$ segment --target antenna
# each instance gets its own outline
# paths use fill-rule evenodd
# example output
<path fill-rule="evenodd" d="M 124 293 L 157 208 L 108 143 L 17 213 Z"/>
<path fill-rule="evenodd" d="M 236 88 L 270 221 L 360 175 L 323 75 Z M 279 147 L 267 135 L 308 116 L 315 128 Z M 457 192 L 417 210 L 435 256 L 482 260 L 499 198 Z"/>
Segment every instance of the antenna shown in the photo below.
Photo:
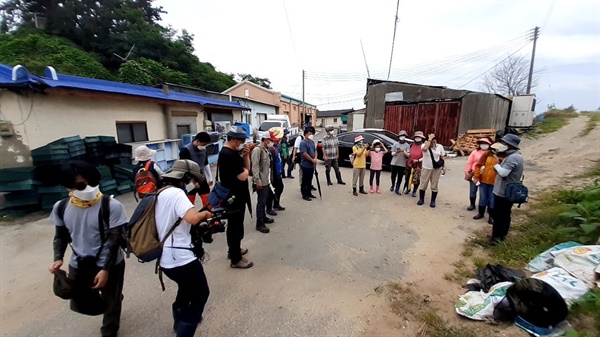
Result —
<path fill-rule="evenodd" d="M 165 81 L 151 73 L 147 70 L 142 67 L 139 63 L 132 60 L 128 60 L 128 59 L 132 52 L 135 47 L 135 43 L 130 49 L 125 58 L 115 53 L 112 54 L 122 60 L 123 63 L 129 63 L 133 65 L 143 72 L 159 82 L 160 83 L 165 83 Z"/>
<path fill-rule="evenodd" d="M 135 43 L 130 49 L 126 56 L 126 57 L 123 58 L 123 57 L 115 53 L 112 53 L 124 62 L 128 62 L 127 61 L 135 46 Z"/>
<path fill-rule="evenodd" d="M 362 51 L 365 64 L 367 72 L 368 78 L 370 78 L 370 74 L 367 61 L 366 58 L 363 45 L 362 40 L 360 40 L 361 47 Z"/>

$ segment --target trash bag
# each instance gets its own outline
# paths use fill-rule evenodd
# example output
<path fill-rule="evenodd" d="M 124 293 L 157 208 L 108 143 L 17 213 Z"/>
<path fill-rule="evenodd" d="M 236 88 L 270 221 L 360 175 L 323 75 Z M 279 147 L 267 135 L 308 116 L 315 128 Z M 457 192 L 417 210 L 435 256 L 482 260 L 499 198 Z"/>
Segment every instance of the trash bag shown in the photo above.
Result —
<path fill-rule="evenodd" d="M 477 268 L 476 275 L 480 282 L 480 283 L 469 284 L 465 287 L 471 291 L 480 291 L 489 292 L 490 288 L 496 284 L 502 282 L 514 282 L 523 278 L 526 276 L 524 272 L 516 269 L 507 268 L 501 265 L 492 265 L 488 264 L 483 268 Z"/>
<path fill-rule="evenodd" d="M 506 296 L 514 312 L 515 316 L 519 316 L 528 322 L 538 327 L 545 328 L 553 327 L 565 320 L 568 314 L 568 308 L 566 302 L 557 290 L 547 283 L 538 279 L 529 278 L 516 281 L 506 292 Z"/>

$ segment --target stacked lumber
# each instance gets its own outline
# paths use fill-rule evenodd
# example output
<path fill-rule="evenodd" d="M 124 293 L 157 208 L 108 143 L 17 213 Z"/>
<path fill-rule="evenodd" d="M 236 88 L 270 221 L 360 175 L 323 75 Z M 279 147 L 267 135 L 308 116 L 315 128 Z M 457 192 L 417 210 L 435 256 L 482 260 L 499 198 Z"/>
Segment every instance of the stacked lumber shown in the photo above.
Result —
<path fill-rule="evenodd" d="M 456 140 L 451 139 L 452 146 L 451 147 L 452 151 L 458 153 L 462 156 L 468 155 L 476 149 L 477 149 L 477 141 L 482 138 L 486 137 L 490 137 L 493 143 L 495 141 L 496 131 L 495 129 L 476 129 L 474 130 L 469 130 L 464 134 L 459 135 L 458 139 Z"/>

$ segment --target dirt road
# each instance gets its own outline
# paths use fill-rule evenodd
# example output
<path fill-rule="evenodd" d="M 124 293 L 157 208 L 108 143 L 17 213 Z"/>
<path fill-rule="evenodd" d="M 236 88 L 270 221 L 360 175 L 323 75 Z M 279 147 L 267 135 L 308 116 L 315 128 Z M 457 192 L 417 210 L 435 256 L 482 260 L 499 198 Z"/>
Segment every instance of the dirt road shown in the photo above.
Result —
<path fill-rule="evenodd" d="M 248 256 L 256 265 L 248 270 L 229 269 L 224 235 L 216 235 L 214 243 L 205 246 L 211 258 L 204 266 L 212 291 L 197 336 L 375 336 L 414 336 L 419 324 L 391 313 L 388 302 L 373 290 L 389 281 L 415 282 L 420 293 L 429 295 L 433 305 L 444 309 L 448 317 L 458 321 L 452 313 L 454 299 L 464 291 L 457 285 L 444 280 L 442 275 L 453 270 L 451 265 L 459 256 L 462 242 L 473 230 L 488 225 L 471 219 L 473 213 L 465 211 L 468 201 L 468 184 L 462 179 L 465 157 L 447 160 L 448 173 L 441 180 L 437 209 L 416 205 L 416 199 L 406 195 L 398 196 L 389 192 L 389 172 L 382 175 L 384 194 L 353 197 L 349 186 L 323 186 L 323 201 L 306 202 L 301 199 L 297 180 L 287 180 L 282 203 L 288 208 L 277 216 L 269 234 L 262 234 L 254 230 L 254 221 L 247 216 L 244 246 L 250 250 Z M 101 318 L 86 317 L 70 312 L 67 304 L 51 293 L 52 276 L 46 271 L 52 259 L 53 227 L 46 218 L 26 224 L 0 227 L 0 335 L 5 336 L 97 336 Z M 176 291 L 174 283 L 167 281 L 167 290 L 162 293 L 151 264 L 141 264 L 129 258 L 126 269 L 125 296 L 120 336 L 172 336 L 170 306 Z M 524 142 L 523 152 L 528 164 L 525 175 L 533 188 L 538 190 L 556 181 L 555 166 L 563 158 L 583 166 L 583 157 L 575 157 L 572 147 L 590 147 L 600 141 L 598 130 L 570 145 L 569 139 L 583 127 L 586 120 L 579 118 L 550 137 Z M 131 195 L 119 197 L 130 215 L 136 204 Z M 568 173 L 574 175 L 585 169 L 572 164 Z M 351 180 L 351 170 L 343 169 L 343 176 L 347 182 Z M 473 323 L 475 331 L 484 324 Z M 321 176 L 324 180 L 324 167 L 320 167 Z M 587 150 L 574 153 L 589 154 Z"/>

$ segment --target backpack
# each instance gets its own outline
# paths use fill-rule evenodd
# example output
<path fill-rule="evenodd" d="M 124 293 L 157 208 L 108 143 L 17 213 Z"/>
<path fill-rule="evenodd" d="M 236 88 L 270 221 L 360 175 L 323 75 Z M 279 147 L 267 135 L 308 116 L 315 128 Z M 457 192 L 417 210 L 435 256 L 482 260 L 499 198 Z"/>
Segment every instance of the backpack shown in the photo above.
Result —
<path fill-rule="evenodd" d="M 264 150 L 262 149 L 261 148 L 260 159 L 261 164 L 264 156 Z M 253 176 L 252 167 L 252 161 L 250 164 L 249 176 L 251 177 Z M 252 150 L 253 151 L 256 146 L 257 145 L 255 145 Z M 250 157 L 251 159 L 251 154 Z"/>
<path fill-rule="evenodd" d="M 131 252 L 137 257 L 140 262 L 149 262 L 156 260 L 155 272 L 159 277 L 163 291 L 165 290 L 164 284 L 162 280 L 162 271 L 159 272 L 160 259 L 166 239 L 171 235 L 181 222 L 183 218 L 178 218 L 168 231 L 163 240 L 159 240 L 158 230 L 156 224 L 155 209 L 157 198 L 161 192 L 172 187 L 167 185 L 154 193 L 146 194 L 147 198 L 143 198 L 137 206 L 127 226 L 129 241 L 128 245 Z"/>
<path fill-rule="evenodd" d="M 136 174 L 134 179 L 135 185 L 135 191 L 140 198 L 143 198 L 147 195 L 156 192 L 158 184 L 156 179 L 153 173 L 152 173 L 154 162 L 148 161 L 143 168 L 140 168 Z"/>

